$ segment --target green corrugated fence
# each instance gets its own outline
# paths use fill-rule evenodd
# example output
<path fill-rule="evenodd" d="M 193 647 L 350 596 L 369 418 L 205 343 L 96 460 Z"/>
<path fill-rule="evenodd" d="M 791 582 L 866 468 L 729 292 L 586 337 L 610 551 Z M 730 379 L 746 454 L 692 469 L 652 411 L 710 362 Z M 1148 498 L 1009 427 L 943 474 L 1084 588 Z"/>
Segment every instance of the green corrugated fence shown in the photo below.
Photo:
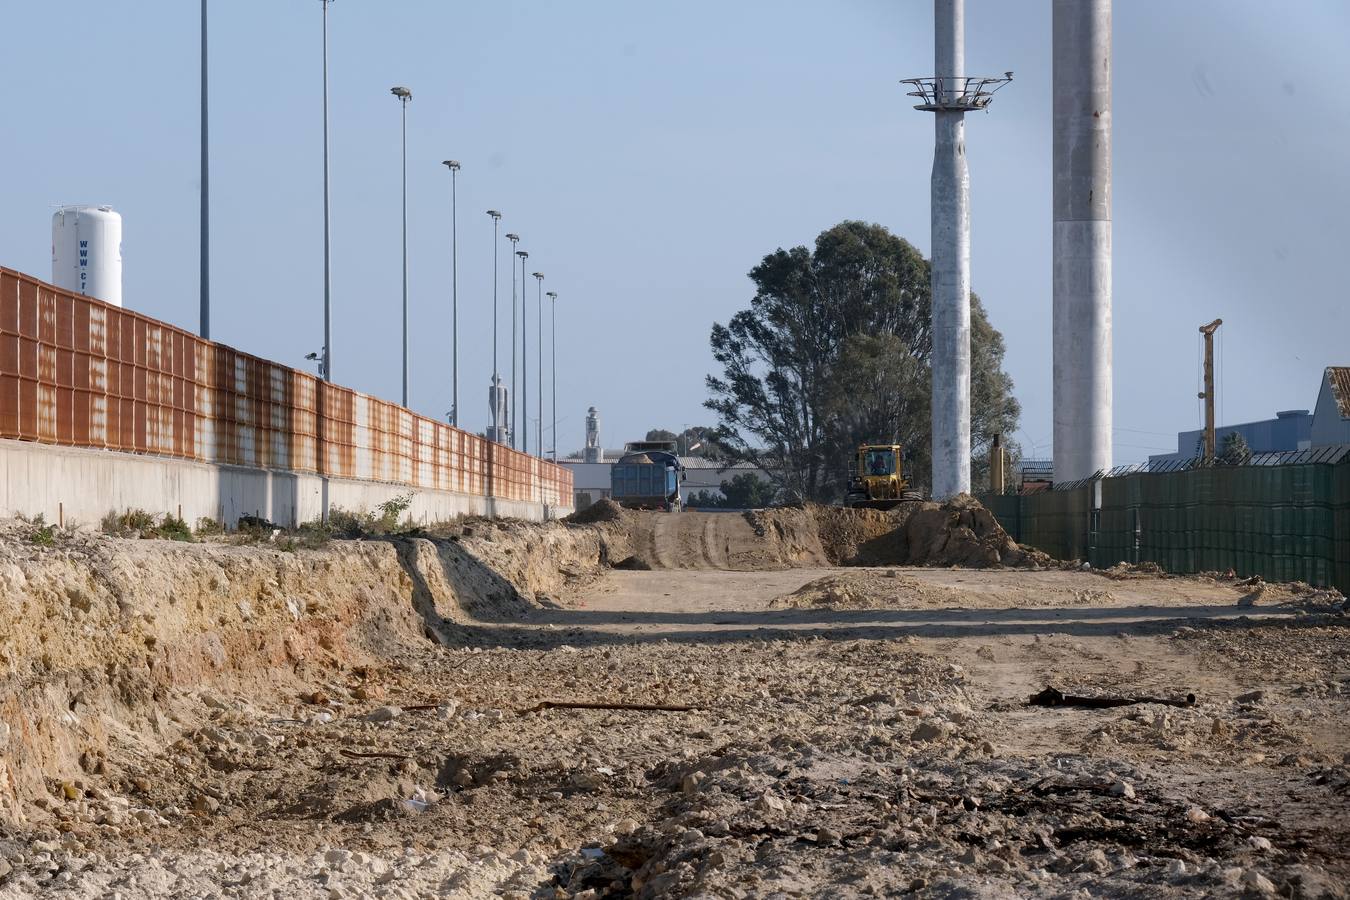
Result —
<path fill-rule="evenodd" d="M 1333 586 L 1350 594 L 1350 456 L 1338 463 L 1202 468 L 1166 473 L 1134 473 L 1066 490 L 982 498 L 1001 524 L 1019 542 L 1034 546 L 1059 559 L 1087 559 L 1095 567 L 1107 567 L 1120 562 L 1155 561 L 1170 573 L 1234 570 L 1240 576 L 1259 575 L 1269 580 L 1301 580 L 1317 586 Z M 1093 491 L 1100 489 L 1100 505 L 1094 517 Z"/>

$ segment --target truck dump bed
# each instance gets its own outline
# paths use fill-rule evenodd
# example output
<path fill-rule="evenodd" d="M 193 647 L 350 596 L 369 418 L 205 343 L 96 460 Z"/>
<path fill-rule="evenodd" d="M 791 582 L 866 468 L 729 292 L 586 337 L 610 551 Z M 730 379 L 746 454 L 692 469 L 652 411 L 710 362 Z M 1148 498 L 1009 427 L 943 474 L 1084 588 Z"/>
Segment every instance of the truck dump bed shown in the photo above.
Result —
<path fill-rule="evenodd" d="M 659 451 L 649 451 L 626 455 L 611 467 L 611 498 L 622 507 L 637 509 L 664 509 L 679 508 L 679 461 L 673 454 Z"/>

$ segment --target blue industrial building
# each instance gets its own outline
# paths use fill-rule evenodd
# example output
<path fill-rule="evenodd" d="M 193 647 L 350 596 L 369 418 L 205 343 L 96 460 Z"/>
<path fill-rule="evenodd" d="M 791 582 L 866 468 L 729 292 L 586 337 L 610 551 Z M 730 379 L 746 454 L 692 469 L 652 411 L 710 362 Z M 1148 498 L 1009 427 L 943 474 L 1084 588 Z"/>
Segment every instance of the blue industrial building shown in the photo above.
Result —
<path fill-rule="evenodd" d="M 1216 428 L 1216 451 L 1222 453 L 1224 438 L 1234 432 L 1242 434 L 1253 453 L 1281 452 L 1350 444 L 1350 367 L 1329 367 L 1324 370 L 1315 410 L 1291 410 L 1276 413 L 1276 418 Z M 1148 465 L 1152 468 L 1168 463 L 1196 458 L 1203 454 L 1203 428 L 1179 433 L 1177 452 L 1150 456 Z"/>
<path fill-rule="evenodd" d="M 1236 432 L 1241 434 L 1253 453 L 1291 451 L 1310 448 L 1314 417 L 1309 410 L 1278 411 L 1275 418 L 1227 426 L 1216 426 L 1216 449 L 1221 453 L 1226 435 Z M 1170 462 L 1192 459 L 1203 455 L 1203 428 L 1178 433 L 1177 452 L 1169 454 L 1151 455 L 1148 460 L 1151 468 Z"/>

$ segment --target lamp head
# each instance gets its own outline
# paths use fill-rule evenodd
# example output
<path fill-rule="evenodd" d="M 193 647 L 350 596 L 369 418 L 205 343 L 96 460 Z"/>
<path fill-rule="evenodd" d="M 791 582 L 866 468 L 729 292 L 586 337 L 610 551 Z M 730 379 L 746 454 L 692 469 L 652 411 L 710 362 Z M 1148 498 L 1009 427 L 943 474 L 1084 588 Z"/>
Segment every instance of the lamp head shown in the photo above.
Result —
<path fill-rule="evenodd" d="M 390 89 L 391 93 L 402 101 L 405 102 L 412 98 L 412 93 L 409 88 L 402 86 L 395 86 Z"/>
<path fill-rule="evenodd" d="M 443 160 L 443 165 L 447 166 L 452 171 L 457 171 L 461 168 L 461 164 L 455 160 Z"/>
<path fill-rule="evenodd" d="M 540 272 L 533 272 L 532 276 L 542 281 L 544 274 Z"/>
<path fill-rule="evenodd" d="M 495 220 L 501 217 L 502 213 L 496 210 L 491 209 L 486 212 L 490 216 Z"/>
<path fill-rule="evenodd" d="M 505 236 L 506 238 L 514 243 L 518 242 L 520 239 L 519 235 L 512 233 L 507 233 Z"/>
<path fill-rule="evenodd" d="M 551 299 L 556 301 L 558 295 L 557 292 L 552 291 L 546 292 L 546 296 L 550 297 Z"/>
<path fill-rule="evenodd" d="M 517 250 L 516 255 L 520 257 L 522 261 L 528 257 L 528 252 L 523 250 Z"/>

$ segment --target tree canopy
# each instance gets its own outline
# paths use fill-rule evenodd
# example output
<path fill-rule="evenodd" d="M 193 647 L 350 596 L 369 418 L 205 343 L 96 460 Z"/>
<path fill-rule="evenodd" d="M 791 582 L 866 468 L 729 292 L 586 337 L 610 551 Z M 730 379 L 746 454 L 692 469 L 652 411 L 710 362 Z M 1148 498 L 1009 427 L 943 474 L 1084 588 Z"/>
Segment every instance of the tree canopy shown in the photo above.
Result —
<path fill-rule="evenodd" d="M 860 442 L 899 443 L 909 450 L 908 476 L 919 486 L 928 485 L 931 473 L 930 370 L 932 335 L 929 263 L 911 244 L 881 226 L 848 220 L 818 235 L 813 251 L 801 246 L 770 253 L 748 274 L 756 288 L 749 308 L 712 327 L 711 348 L 722 373 L 706 377 L 710 396 L 704 405 L 717 414 L 721 460 L 751 462 L 769 472 L 790 495 L 828 501 L 843 492 L 849 459 Z M 993 434 L 1014 432 L 1020 412 L 1009 376 L 1001 369 L 1005 350 L 1001 334 L 990 324 L 978 298 L 971 294 L 971 389 L 973 461 L 977 479 L 987 470 L 986 448 Z"/>
<path fill-rule="evenodd" d="M 695 425 L 686 428 L 679 433 L 665 429 L 651 429 L 646 433 L 644 441 L 670 441 L 678 443 L 680 452 L 684 455 L 713 459 L 719 458 L 718 434 L 714 427 Z"/>
<path fill-rule="evenodd" d="M 742 473 L 720 482 L 720 495 L 708 490 L 699 491 L 688 498 L 687 505 L 692 508 L 714 508 L 745 509 L 762 508 L 772 503 L 776 496 L 777 490 L 773 483 L 760 478 L 753 473 Z"/>

